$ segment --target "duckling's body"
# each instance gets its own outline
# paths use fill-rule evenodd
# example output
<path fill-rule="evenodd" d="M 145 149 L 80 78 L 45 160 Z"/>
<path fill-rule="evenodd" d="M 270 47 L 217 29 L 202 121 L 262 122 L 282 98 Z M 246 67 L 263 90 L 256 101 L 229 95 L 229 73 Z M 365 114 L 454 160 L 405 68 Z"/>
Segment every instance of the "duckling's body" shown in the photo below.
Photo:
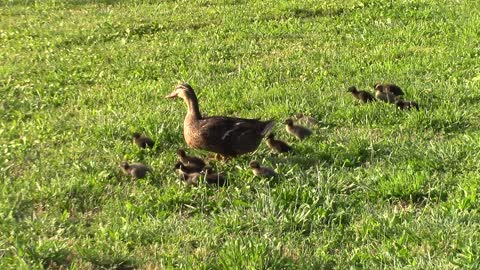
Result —
<path fill-rule="evenodd" d="M 190 174 L 194 173 L 201 172 L 203 168 L 201 169 L 200 169 L 197 167 L 188 166 L 181 161 L 177 161 L 174 167 L 175 171 L 176 170 L 180 173 Z"/>
<path fill-rule="evenodd" d="M 352 86 L 348 88 L 348 92 L 350 92 L 355 98 L 359 100 L 363 103 L 366 103 L 375 101 L 375 100 L 374 96 L 370 93 L 365 91 L 360 91 L 354 86 Z"/>
<path fill-rule="evenodd" d="M 374 87 L 375 90 L 379 89 L 383 92 L 386 93 L 390 93 L 394 95 L 395 96 L 399 96 L 404 95 L 404 93 L 400 87 L 394 84 L 376 84 Z"/>
<path fill-rule="evenodd" d="M 304 113 L 300 113 L 296 115 L 296 120 L 300 122 L 305 123 L 309 125 L 316 125 L 318 124 L 318 120 L 310 116 L 306 115 L 302 114 Z"/>
<path fill-rule="evenodd" d="M 388 103 L 394 103 L 395 101 L 395 96 L 393 93 L 387 92 L 383 92 L 383 90 L 379 88 L 378 87 L 375 91 L 375 97 L 378 99 Z"/>
<path fill-rule="evenodd" d="M 132 176 L 133 178 L 140 179 L 145 177 L 148 172 L 151 172 L 151 169 L 147 166 L 143 164 L 139 163 L 133 163 L 129 164 L 129 163 L 125 161 L 120 164 L 120 167 L 125 174 L 128 175 Z"/>
<path fill-rule="evenodd" d="M 181 97 L 188 106 L 187 114 L 184 121 L 184 137 L 186 142 L 190 147 L 220 154 L 225 157 L 233 157 L 250 152 L 255 151 L 258 147 L 265 134 L 269 132 L 274 125 L 274 121 L 260 121 L 256 119 L 247 119 L 217 116 L 218 117 L 202 117 L 199 109 L 197 97 L 189 84 L 180 84 L 167 98 Z"/>
<path fill-rule="evenodd" d="M 292 150 L 291 146 L 290 146 L 286 143 L 280 140 L 278 140 L 274 138 L 275 134 L 274 133 L 270 133 L 267 137 L 267 144 L 270 148 L 278 153 L 283 153 L 288 152 Z"/>
<path fill-rule="evenodd" d="M 253 162 L 250 162 L 250 167 L 255 176 L 261 177 L 268 178 L 276 177 L 278 175 L 273 169 L 265 167 L 260 166 L 259 162 L 255 161 L 251 161 Z"/>
<path fill-rule="evenodd" d="M 175 166 L 179 175 L 179 178 L 185 182 L 185 184 L 189 185 L 198 186 L 201 177 L 203 177 L 205 183 L 209 185 L 213 185 L 224 186 L 226 183 L 225 175 L 221 174 L 214 173 L 212 168 L 208 167 L 201 171 L 196 171 L 195 169 L 184 166 L 181 162 L 177 162 Z"/>
<path fill-rule="evenodd" d="M 410 110 L 412 108 L 416 108 L 414 109 L 419 110 L 419 106 L 417 102 L 411 101 L 407 101 L 399 99 L 395 101 L 395 105 L 398 106 L 396 107 L 402 110 Z"/>
<path fill-rule="evenodd" d="M 184 150 L 182 149 L 178 149 L 177 152 L 177 156 L 180 158 L 181 162 L 187 166 L 196 168 L 200 171 L 206 166 L 205 162 L 200 158 L 192 156 L 188 156 Z"/>
<path fill-rule="evenodd" d="M 151 148 L 154 146 L 155 142 L 150 138 L 137 132 L 136 131 L 133 135 L 133 141 L 138 147 L 143 148 Z"/>
<path fill-rule="evenodd" d="M 303 140 L 312 134 L 312 131 L 309 129 L 305 127 L 298 125 L 296 125 L 294 124 L 292 119 L 288 119 L 284 122 L 286 126 L 286 131 L 296 137 L 297 139 L 302 140 Z"/>

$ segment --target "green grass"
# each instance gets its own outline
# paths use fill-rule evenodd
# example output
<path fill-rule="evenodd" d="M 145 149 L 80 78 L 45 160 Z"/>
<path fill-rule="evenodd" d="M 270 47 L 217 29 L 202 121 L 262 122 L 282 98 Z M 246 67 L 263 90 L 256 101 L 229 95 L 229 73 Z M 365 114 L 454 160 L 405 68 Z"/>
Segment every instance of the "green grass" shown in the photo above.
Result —
<path fill-rule="evenodd" d="M 477 105 L 480 100 L 480 1 L 422 0 L 381 1 L 365 0 L 329 1 L 161 1 L 24 1 L 0 1 L 0 201 L 0 269 L 70 268 L 75 269 L 397 269 L 478 269 L 480 265 L 480 112 Z M 274 158 L 263 142 L 257 152 L 226 163 L 212 163 L 215 168 L 227 174 L 231 186 L 223 188 L 188 188 L 179 183 L 172 169 L 177 148 L 186 147 L 182 134 L 185 104 L 163 99 L 179 81 L 188 81 L 197 91 L 202 111 L 207 114 L 282 120 L 298 112 L 311 114 L 322 122 L 308 141 L 294 142 L 278 123 L 275 130 L 279 137 L 295 144 L 296 154 Z M 370 91 L 375 82 L 394 82 L 404 89 L 407 98 L 419 102 L 421 111 L 403 112 L 383 103 L 360 105 L 346 91 L 351 84 Z M 148 163 L 155 171 L 150 177 L 135 182 L 121 175 L 117 166 L 123 159 Z M 247 166 L 253 158 L 277 169 L 281 176 L 276 183 L 255 178 Z M 155 151 L 140 151 L 130 142 L 129 134 L 138 130 L 154 138 L 159 146 Z M 206 152 L 188 150 L 205 157 Z"/>

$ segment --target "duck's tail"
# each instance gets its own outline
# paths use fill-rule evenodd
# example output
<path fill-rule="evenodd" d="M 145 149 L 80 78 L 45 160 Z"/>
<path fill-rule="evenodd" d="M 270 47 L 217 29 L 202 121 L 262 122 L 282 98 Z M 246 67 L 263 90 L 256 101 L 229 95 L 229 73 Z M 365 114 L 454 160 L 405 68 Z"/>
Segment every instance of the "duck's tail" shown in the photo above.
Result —
<path fill-rule="evenodd" d="M 265 122 L 266 124 L 261 134 L 263 135 L 261 136 L 264 136 L 274 127 L 275 123 L 275 121 L 274 120 L 270 120 Z"/>

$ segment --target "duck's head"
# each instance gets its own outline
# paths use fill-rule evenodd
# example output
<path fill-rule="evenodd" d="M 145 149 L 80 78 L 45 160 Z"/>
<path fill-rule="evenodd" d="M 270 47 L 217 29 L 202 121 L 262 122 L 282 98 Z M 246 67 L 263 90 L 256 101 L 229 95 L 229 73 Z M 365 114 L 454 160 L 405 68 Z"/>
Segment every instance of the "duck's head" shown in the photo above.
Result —
<path fill-rule="evenodd" d="M 377 91 L 383 92 L 383 85 L 379 83 L 378 83 L 374 85 L 374 90 Z"/>
<path fill-rule="evenodd" d="M 196 95 L 195 94 L 193 89 L 189 84 L 185 83 L 181 83 L 175 87 L 174 91 L 173 91 L 168 95 L 164 98 L 168 98 L 170 99 L 179 97 L 183 99 L 191 98 Z"/>
<path fill-rule="evenodd" d="M 347 91 L 352 93 L 356 93 L 357 91 L 356 87 L 354 86 L 350 86 Z"/>
<path fill-rule="evenodd" d="M 255 161 L 251 161 L 249 165 L 251 167 L 249 168 L 256 169 L 260 168 L 260 166 L 259 162 Z"/>
<path fill-rule="evenodd" d="M 178 149 L 176 152 L 178 157 L 181 157 L 182 158 L 186 156 L 186 152 L 182 149 Z"/>
<path fill-rule="evenodd" d="M 293 124 L 293 120 L 289 118 L 290 119 L 286 119 L 284 123 L 284 124 L 288 126 L 292 126 Z"/>
<path fill-rule="evenodd" d="M 124 169 L 128 169 L 130 166 L 128 162 L 126 161 L 124 161 L 120 163 L 119 167 Z"/>
<path fill-rule="evenodd" d="M 141 134 L 137 132 L 136 132 L 132 134 L 132 137 L 135 139 L 137 139 L 141 137 Z"/>

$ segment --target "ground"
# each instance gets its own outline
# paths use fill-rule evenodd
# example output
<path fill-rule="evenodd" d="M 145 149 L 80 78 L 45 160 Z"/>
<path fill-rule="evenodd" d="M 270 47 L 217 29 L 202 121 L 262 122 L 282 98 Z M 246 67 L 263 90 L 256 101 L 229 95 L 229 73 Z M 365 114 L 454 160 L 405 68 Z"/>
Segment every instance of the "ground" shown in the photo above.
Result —
<path fill-rule="evenodd" d="M 429 0 L 261 1 L 14 1 L 0 2 L 0 206 L 0 269 L 165 269 L 480 269 L 480 164 L 480 110 L 480 1 Z M 211 161 L 212 166 L 227 175 L 230 185 L 223 188 L 185 187 L 173 172 L 176 148 L 186 148 L 188 153 L 206 157 L 208 153 L 187 148 L 182 135 L 185 104 L 163 98 L 180 82 L 189 82 L 198 93 L 202 113 L 276 120 L 276 136 L 294 145 L 294 154 L 274 156 L 263 142 L 257 152 L 226 162 Z M 360 104 L 346 91 L 351 84 L 371 92 L 376 82 L 392 82 L 402 86 L 407 99 L 419 102 L 421 111 L 401 111 L 386 103 Z M 320 120 L 310 138 L 300 143 L 284 131 L 282 121 L 297 113 L 305 113 Z M 122 160 L 142 162 L 153 167 L 153 174 L 139 181 L 123 176 L 118 166 Z M 247 164 L 254 159 L 279 171 L 278 180 L 255 179 Z M 131 133 L 141 131 L 157 141 L 157 149 L 141 150 L 131 143 Z"/>

